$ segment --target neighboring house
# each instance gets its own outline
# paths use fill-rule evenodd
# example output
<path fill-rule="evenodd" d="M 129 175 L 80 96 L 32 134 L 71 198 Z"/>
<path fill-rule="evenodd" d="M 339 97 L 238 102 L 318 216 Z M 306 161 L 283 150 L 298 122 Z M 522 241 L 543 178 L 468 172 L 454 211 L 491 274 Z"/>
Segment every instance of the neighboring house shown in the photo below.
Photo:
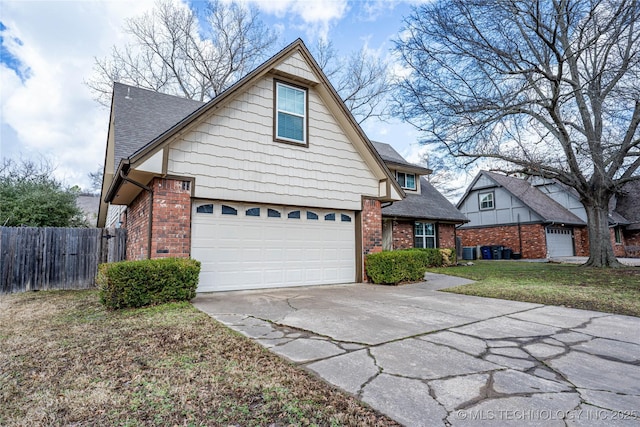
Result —
<path fill-rule="evenodd" d="M 210 291 L 354 282 L 364 280 L 363 266 L 365 254 L 382 251 L 382 205 L 402 201 L 405 192 L 341 100 L 301 40 L 297 40 L 208 103 L 201 103 L 116 83 L 112 100 L 99 219 L 99 226 L 120 224 L 127 229 L 127 258 L 190 257 L 202 262 L 199 291 Z"/>
<path fill-rule="evenodd" d="M 457 235 L 461 238 L 463 246 L 480 246 L 498 245 L 510 248 L 524 258 L 536 259 L 563 256 L 589 256 L 589 247 L 586 212 L 575 190 L 556 181 L 532 177 L 526 180 L 486 171 L 481 171 L 472 182 L 457 206 L 468 218 L 469 222 L 458 229 Z M 614 252 L 617 256 L 626 256 L 625 246 L 633 243 L 626 242 L 626 235 L 631 236 L 632 230 L 626 231 L 631 225 L 619 208 L 614 210 L 616 199 L 613 199 L 609 215 L 609 221 Z M 630 199 L 637 200 L 638 188 L 634 188 L 630 193 L 631 197 L 617 199 L 619 206 L 627 206 L 630 212 L 635 205 Z M 640 231 L 640 215 L 638 215 L 637 230 Z"/>
<path fill-rule="evenodd" d="M 615 212 L 621 219 L 619 225 L 614 228 L 613 239 L 617 256 L 627 256 L 640 257 L 640 181 L 636 181 L 624 185 L 621 192 L 613 201 Z"/>
<path fill-rule="evenodd" d="M 403 200 L 383 205 L 382 210 L 382 241 L 384 250 L 414 248 L 456 248 L 456 226 L 468 222 L 465 216 L 427 181 L 424 175 L 430 174 L 431 170 L 409 163 L 388 144 L 373 142 L 374 146 L 407 195 Z"/>
<path fill-rule="evenodd" d="M 83 217 L 84 219 L 90 227 L 96 227 L 97 223 L 98 212 L 100 203 L 100 196 L 93 194 L 79 194 L 76 199 L 76 204 L 83 213 Z"/>

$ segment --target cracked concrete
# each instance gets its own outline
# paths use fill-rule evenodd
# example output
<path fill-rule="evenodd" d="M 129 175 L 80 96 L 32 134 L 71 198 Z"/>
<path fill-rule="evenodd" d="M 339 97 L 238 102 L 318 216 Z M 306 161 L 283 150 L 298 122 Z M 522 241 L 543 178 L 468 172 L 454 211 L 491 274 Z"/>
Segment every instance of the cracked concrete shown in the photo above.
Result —
<path fill-rule="evenodd" d="M 194 300 L 194 305 L 229 327 L 253 339 L 270 350 L 307 369 L 401 423 L 409 426 L 508 425 L 520 426 L 533 425 L 582 426 L 640 425 L 640 318 L 535 304 L 442 293 L 436 290 L 470 282 L 463 279 L 428 273 L 426 282 L 398 287 L 390 287 L 358 284 L 201 294 Z"/>

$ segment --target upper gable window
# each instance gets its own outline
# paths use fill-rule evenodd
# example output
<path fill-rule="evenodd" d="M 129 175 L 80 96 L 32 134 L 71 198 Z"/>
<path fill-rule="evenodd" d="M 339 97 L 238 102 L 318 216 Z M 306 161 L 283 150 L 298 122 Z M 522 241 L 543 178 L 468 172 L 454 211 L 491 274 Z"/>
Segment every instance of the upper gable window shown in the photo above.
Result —
<path fill-rule="evenodd" d="M 275 82 L 275 86 L 276 97 L 275 104 L 275 139 L 287 142 L 297 143 L 307 145 L 307 90 L 279 82 Z"/>
<path fill-rule="evenodd" d="M 482 210 L 487 210 L 494 209 L 494 194 L 493 192 L 490 192 L 486 193 L 479 193 L 479 209 Z"/>
<path fill-rule="evenodd" d="M 402 189 L 416 190 L 416 183 L 415 174 L 412 174 L 400 172 L 396 172 L 396 174 L 397 180 Z"/>

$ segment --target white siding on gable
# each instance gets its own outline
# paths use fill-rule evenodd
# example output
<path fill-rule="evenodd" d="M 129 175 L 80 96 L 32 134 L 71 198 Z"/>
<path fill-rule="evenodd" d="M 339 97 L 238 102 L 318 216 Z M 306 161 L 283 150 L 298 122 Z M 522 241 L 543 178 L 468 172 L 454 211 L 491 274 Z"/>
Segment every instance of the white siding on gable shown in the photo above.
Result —
<path fill-rule="evenodd" d="M 581 219 L 586 222 L 587 220 L 587 215 L 583 205 L 575 196 L 556 183 L 551 182 L 537 188 L 547 195 Z"/>
<path fill-rule="evenodd" d="M 319 80 L 309 67 L 307 63 L 300 53 L 296 52 L 275 67 L 275 69 L 294 76 L 298 76 L 312 82 L 319 83 Z"/>
<path fill-rule="evenodd" d="M 495 187 L 495 182 L 490 179 L 484 175 L 483 175 L 478 178 L 478 179 L 473 186 L 472 189 L 473 190 L 489 187 Z"/>
<path fill-rule="evenodd" d="M 537 222 L 542 220 L 537 214 L 527 207 L 523 205 L 521 201 L 510 193 L 500 187 L 486 188 L 491 181 L 488 180 L 484 185 L 475 185 L 474 188 L 481 188 L 470 192 L 460 207 L 460 211 L 467 216 L 470 222 L 461 227 L 471 227 L 518 223 Z M 494 192 L 494 209 L 480 210 L 479 205 L 479 193 Z M 478 184 L 481 180 L 487 179 L 483 176 L 478 179 Z"/>
<path fill-rule="evenodd" d="M 195 177 L 194 196 L 200 198 L 325 207 L 360 211 L 362 195 L 376 197 L 379 193 L 379 181 L 370 170 L 313 88 L 309 89 L 309 147 L 282 143 L 273 141 L 273 78 L 266 77 L 221 108 L 180 139 L 172 143 L 169 149 L 167 174 Z"/>

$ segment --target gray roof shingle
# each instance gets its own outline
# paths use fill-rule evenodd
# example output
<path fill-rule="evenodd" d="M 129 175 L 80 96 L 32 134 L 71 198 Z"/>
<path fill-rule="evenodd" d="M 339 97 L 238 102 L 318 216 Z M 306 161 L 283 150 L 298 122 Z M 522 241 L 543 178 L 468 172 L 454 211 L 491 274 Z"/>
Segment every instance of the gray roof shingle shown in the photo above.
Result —
<path fill-rule="evenodd" d="M 408 166 L 415 166 L 404 159 L 391 145 L 384 143 L 375 141 L 371 141 L 381 157 L 385 162 L 390 162 L 400 164 L 404 164 Z"/>
<path fill-rule="evenodd" d="M 614 213 L 619 215 L 626 219 L 629 224 L 640 224 L 640 181 L 633 181 L 624 185 L 622 189 L 622 194 L 617 197 L 617 201 Z M 619 223 L 623 223 L 621 220 Z"/>
<path fill-rule="evenodd" d="M 205 103 L 175 96 L 160 93 L 116 82 L 114 84 L 113 101 L 115 128 L 115 143 L 114 152 L 116 169 L 122 159 L 128 158 L 164 132 L 168 130 L 187 116 L 205 104 Z"/>
<path fill-rule="evenodd" d="M 467 218 L 433 186 L 428 182 L 426 178 L 420 177 L 421 194 L 416 194 L 408 192 L 404 199 L 382 209 L 383 216 L 405 218 L 435 220 L 448 221 L 460 223 L 467 222 Z M 383 160 L 397 165 L 416 166 L 406 161 L 391 145 L 384 143 L 371 141 Z"/>
<path fill-rule="evenodd" d="M 404 200 L 395 202 L 391 205 L 383 208 L 382 213 L 383 217 L 392 217 L 448 221 L 459 223 L 468 222 L 468 219 L 432 185 L 428 182 L 426 178 L 420 177 L 421 194 L 414 194 L 407 192 L 407 196 Z"/>
<path fill-rule="evenodd" d="M 557 202 L 548 196 L 525 180 L 517 178 L 486 171 L 479 172 L 485 175 L 504 188 L 519 199 L 545 221 L 551 222 L 581 225 L 586 224 L 581 219 Z"/>

